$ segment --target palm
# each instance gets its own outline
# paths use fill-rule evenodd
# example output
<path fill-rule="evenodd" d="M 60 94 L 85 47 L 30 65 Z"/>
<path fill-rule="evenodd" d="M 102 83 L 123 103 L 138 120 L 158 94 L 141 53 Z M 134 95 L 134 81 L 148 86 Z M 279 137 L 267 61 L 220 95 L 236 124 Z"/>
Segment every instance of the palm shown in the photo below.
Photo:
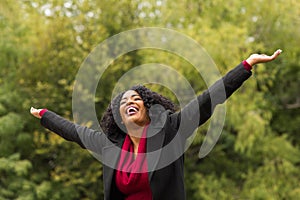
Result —
<path fill-rule="evenodd" d="M 279 56 L 282 51 L 282 50 L 278 49 L 280 50 L 275 51 L 273 54 L 273 55 L 268 56 L 270 55 L 260 54 L 253 54 L 246 60 L 249 64 L 253 66 L 254 65 L 260 63 L 265 63 L 271 61 L 275 59 Z"/>
<path fill-rule="evenodd" d="M 38 118 L 41 118 L 39 114 L 39 111 L 40 113 L 41 109 L 36 109 L 32 107 L 31 106 L 30 112 L 32 115 Z"/>

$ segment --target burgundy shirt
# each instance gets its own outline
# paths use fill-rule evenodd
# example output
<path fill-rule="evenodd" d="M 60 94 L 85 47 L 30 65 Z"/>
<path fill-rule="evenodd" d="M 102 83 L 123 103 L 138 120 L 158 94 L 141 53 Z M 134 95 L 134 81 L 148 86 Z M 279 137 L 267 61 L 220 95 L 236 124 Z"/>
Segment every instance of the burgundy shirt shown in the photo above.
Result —
<path fill-rule="evenodd" d="M 133 144 L 128 134 L 123 144 L 119 162 L 116 171 L 115 182 L 116 180 L 116 186 L 125 197 L 125 200 L 152 200 L 152 194 L 149 182 L 147 169 L 146 148 L 146 135 L 148 124 L 144 129 L 139 144 L 138 149 L 138 153 L 134 159 L 134 149 Z"/>

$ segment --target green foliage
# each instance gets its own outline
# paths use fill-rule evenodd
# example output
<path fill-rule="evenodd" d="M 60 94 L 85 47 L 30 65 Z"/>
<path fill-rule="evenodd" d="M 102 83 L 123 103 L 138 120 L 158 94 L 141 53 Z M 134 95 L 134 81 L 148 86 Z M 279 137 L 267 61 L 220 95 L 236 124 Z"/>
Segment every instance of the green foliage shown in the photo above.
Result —
<path fill-rule="evenodd" d="M 271 63 L 258 65 L 253 69 L 253 76 L 227 101 L 225 126 L 219 142 L 208 156 L 200 160 L 196 157 L 210 122 L 200 128 L 190 148 L 186 153 L 186 187 L 189 199 L 298 199 L 300 192 L 299 182 L 300 178 L 299 163 L 300 154 L 299 125 L 299 80 L 300 74 L 299 51 L 300 32 L 299 25 L 300 5 L 297 1 L 289 0 L 272 2 L 261 0 L 248 1 L 218 0 L 207 1 L 185 0 L 107 0 L 95 1 L 49 0 L 17 1 L 1 0 L 0 5 L 0 131 L 0 199 L 98 199 L 103 197 L 102 166 L 89 153 L 41 128 L 37 120 L 28 114 L 29 106 L 46 107 L 72 120 L 72 95 L 75 77 L 82 62 L 96 46 L 109 37 L 122 31 L 148 26 L 171 28 L 191 37 L 205 48 L 223 74 L 254 52 L 272 53 L 276 48 L 283 48 L 283 53 L 279 59 Z M 187 61 L 177 55 L 159 50 L 146 49 L 132 52 L 122 56 L 112 62 L 99 84 L 94 100 L 99 119 L 110 100 L 115 84 L 123 74 L 137 66 L 149 63 L 161 63 L 171 67 L 186 78 L 198 94 L 208 87 Z M 151 88 L 178 102 L 174 93 L 167 88 L 150 83 Z M 91 73 L 87 79 L 87 83 L 98 75 Z M 177 77 L 167 77 L 176 86 Z M 137 75 L 142 81 L 148 74 Z M 113 47 L 112 52 L 117 51 L 119 47 Z"/>

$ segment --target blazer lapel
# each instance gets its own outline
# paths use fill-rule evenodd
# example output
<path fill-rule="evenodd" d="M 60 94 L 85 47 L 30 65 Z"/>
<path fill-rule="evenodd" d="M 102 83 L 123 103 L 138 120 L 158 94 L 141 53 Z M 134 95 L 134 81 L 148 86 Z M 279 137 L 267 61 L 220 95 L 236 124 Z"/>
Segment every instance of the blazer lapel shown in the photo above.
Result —
<path fill-rule="evenodd" d="M 106 195 L 105 199 L 110 199 L 110 197 L 112 189 L 112 183 L 114 176 L 114 171 L 116 168 L 119 158 L 121 150 L 122 145 L 123 143 L 123 139 L 121 142 L 114 144 L 112 144 L 103 148 L 103 176 L 105 195 Z"/>
<path fill-rule="evenodd" d="M 150 182 L 154 172 L 156 169 L 160 159 L 162 148 L 164 143 L 165 135 L 163 130 L 167 117 L 167 112 L 162 112 L 157 118 L 151 119 L 151 122 L 148 128 L 147 135 L 147 154 L 148 174 L 149 182 Z"/>

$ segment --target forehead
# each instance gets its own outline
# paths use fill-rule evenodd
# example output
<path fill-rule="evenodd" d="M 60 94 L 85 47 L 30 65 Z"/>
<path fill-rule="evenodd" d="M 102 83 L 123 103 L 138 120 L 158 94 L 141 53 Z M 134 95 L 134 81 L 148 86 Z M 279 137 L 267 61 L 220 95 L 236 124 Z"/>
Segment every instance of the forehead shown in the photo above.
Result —
<path fill-rule="evenodd" d="M 136 96 L 141 96 L 135 91 L 133 90 L 129 90 L 127 91 L 123 94 L 122 99 L 131 98 L 129 97 Z"/>

